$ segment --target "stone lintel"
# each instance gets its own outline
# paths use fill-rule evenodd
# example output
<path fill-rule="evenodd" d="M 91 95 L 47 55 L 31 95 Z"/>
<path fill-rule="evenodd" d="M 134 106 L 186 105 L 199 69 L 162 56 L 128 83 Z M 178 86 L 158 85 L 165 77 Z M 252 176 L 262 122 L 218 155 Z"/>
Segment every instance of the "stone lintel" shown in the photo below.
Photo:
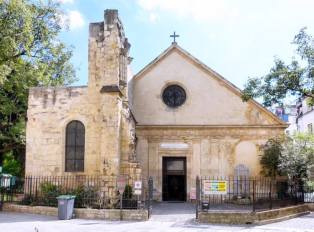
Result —
<path fill-rule="evenodd" d="M 218 143 L 220 139 L 210 139 L 210 142 L 213 143 Z"/>
<path fill-rule="evenodd" d="M 111 92 L 115 92 L 119 93 L 119 94 L 121 97 L 124 96 L 119 87 L 114 85 L 110 85 L 106 86 L 103 86 L 100 91 L 100 93 Z"/>

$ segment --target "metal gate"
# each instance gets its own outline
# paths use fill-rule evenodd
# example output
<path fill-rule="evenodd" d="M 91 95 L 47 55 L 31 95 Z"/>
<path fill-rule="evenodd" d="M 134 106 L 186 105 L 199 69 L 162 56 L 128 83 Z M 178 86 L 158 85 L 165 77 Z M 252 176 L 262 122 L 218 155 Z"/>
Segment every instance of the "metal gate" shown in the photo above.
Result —
<path fill-rule="evenodd" d="M 151 176 L 148 181 L 148 217 L 149 219 L 152 214 L 152 210 L 153 206 L 152 207 L 153 193 L 153 179 Z"/>
<path fill-rule="evenodd" d="M 200 180 L 198 175 L 196 178 L 196 221 L 198 218 L 198 212 L 200 208 L 201 203 L 200 190 Z"/>
<path fill-rule="evenodd" d="M 21 186 L 21 180 L 20 182 L 19 178 L 13 177 L 10 175 L 5 174 L 0 176 L 0 211 L 2 211 L 5 202 L 16 202 L 18 198 L 19 188 L 20 184 Z"/>
<path fill-rule="evenodd" d="M 2 211 L 2 209 L 4 202 L 5 188 L 1 186 L 0 189 L 1 193 L 0 194 L 0 211 Z M 0 176 L 0 180 L 1 182 L 1 178 Z"/>

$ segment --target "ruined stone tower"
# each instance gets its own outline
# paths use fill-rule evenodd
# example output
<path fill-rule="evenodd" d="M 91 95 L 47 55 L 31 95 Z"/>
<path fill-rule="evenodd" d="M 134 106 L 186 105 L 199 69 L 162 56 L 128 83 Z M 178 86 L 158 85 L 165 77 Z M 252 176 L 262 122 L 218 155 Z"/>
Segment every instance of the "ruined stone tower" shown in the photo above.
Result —
<path fill-rule="evenodd" d="M 102 112 L 103 116 L 101 130 L 101 162 L 103 173 L 107 175 L 116 175 L 120 165 L 119 161 L 128 161 L 129 157 L 132 152 L 133 142 L 135 138 L 135 126 L 134 121 L 128 107 L 127 90 L 127 74 L 128 56 L 130 45 L 125 37 L 123 26 L 119 17 L 117 10 L 105 10 L 104 22 L 90 24 L 89 33 L 89 90 L 95 92 L 100 91 L 101 95 L 99 101 L 102 106 Z"/>

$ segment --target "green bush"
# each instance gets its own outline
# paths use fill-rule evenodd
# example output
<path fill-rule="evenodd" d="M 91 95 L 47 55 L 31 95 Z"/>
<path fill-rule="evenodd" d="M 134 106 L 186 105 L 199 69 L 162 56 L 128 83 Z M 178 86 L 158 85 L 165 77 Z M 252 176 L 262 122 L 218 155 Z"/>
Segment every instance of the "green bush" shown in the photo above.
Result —
<path fill-rule="evenodd" d="M 33 195 L 31 195 L 27 194 L 27 196 L 26 194 L 22 200 L 21 200 L 20 204 L 23 205 L 36 205 L 35 199 Z"/>
<path fill-rule="evenodd" d="M 20 203 L 24 205 L 41 206 L 47 206 L 58 207 L 58 202 L 57 197 L 61 195 L 75 195 L 74 208 L 81 208 L 90 207 L 95 208 L 99 207 L 98 200 L 98 189 L 93 186 L 89 186 L 79 185 L 73 189 L 62 189 L 56 185 L 47 181 L 40 184 L 40 188 L 42 195 L 38 195 L 37 199 L 35 199 L 35 195 L 25 195 L 24 199 Z"/>
<path fill-rule="evenodd" d="M 133 186 L 127 185 L 126 184 L 125 189 L 123 195 L 123 199 L 132 199 L 133 196 L 132 187 Z"/>

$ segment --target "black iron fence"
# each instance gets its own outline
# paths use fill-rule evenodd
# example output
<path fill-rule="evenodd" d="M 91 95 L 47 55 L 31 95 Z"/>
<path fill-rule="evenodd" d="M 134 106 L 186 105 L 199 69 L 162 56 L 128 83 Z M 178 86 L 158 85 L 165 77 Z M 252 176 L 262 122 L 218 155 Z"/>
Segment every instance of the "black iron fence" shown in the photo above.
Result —
<path fill-rule="evenodd" d="M 209 176 L 202 178 L 197 177 L 196 184 L 197 203 L 196 208 L 197 212 L 200 210 L 208 210 L 231 211 L 251 211 L 251 212 L 271 209 L 301 204 L 305 202 L 314 202 L 314 187 L 307 186 L 300 180 L 294 181 L 283 179 L 271 180 L 273 179 L 257 179 L 253 180 L 249 179 L 238 179 L 229 177 L 227 178 L 217 178 Z"/>
<path fill-rule="evenodd" d="M 48 206 L 57 207 L 58 203 L 56 197 L 63 195 L 76 195 L 74 207 L 79 208 L 112 209 L 119 209 L 121 204 L 123 209 L 147 209 L 151 215 L 152 201 L 152 179 L 146 179 L 139 175 L 127 175 L 126 185 L 121 202 L 119 193 L 116 186 L 117 177 L 109 176 L 41 176 L 11 177 L 0 177 L 0 181 L 1 191 L 0 200 L 1 208 L 4 202 L 17 202 L 20 204 L 36 206 Z M 137 188 L 134 184 L 140 182 L 141 184 L 141 188 Z"/>
<path fill-rule="evenodd" d="M 313 181 L 311 185 L 305 185 L 304 188 L 304 202 L 307 203 L 314 203 L 314 188 Z"/>

